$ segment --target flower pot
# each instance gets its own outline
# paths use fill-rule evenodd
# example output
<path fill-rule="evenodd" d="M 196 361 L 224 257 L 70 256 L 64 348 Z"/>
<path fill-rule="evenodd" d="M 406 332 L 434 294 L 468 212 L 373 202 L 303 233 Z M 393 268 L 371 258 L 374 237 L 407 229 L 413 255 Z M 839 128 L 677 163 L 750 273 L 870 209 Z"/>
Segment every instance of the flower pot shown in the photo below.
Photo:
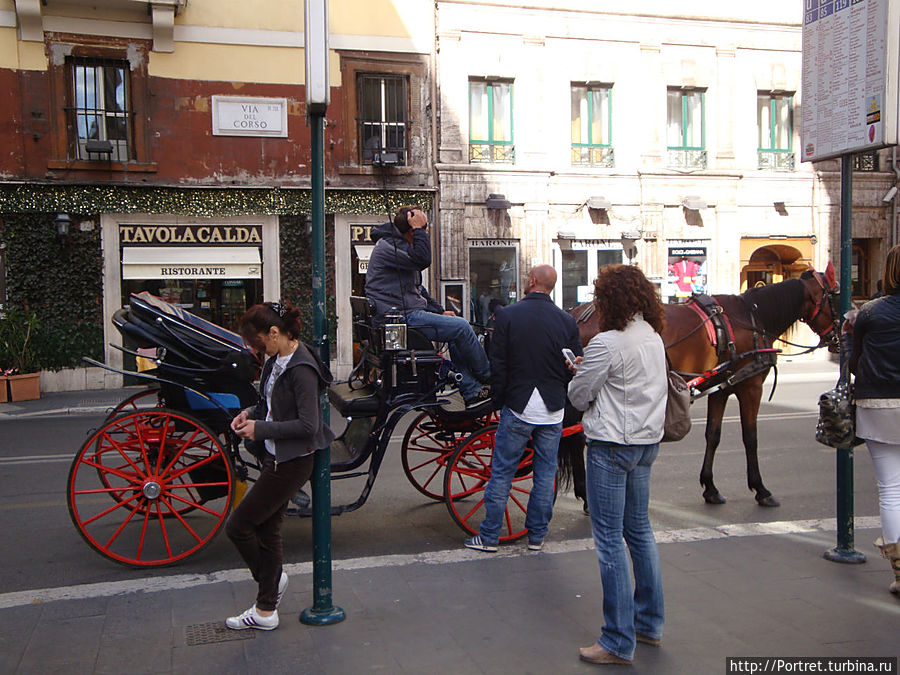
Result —
<path fill-rule="evenodd" d="M 13 402 L 40 399 L 40 372 L 35 373 L 31 373 L 7 376 L 9 391 L 9 399 Z"/>
<path fill-rule="evenodd" d="M 8 376 L 0 376 L 0 403 L 4 403 L 8 401 L 8 386 L 7 382 L 8 380 Z"/>

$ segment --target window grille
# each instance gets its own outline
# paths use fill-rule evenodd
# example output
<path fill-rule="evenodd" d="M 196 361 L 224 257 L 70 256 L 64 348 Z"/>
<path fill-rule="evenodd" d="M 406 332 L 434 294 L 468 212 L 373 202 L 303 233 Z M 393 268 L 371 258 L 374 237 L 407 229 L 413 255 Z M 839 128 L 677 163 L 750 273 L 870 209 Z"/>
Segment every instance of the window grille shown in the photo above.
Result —
<path fill-rule="evenodd" d="M 131 159 L 133 111 L 131 107 L 131 95 L 129 83 L 129 66 L 126 61 L 80 57 L 67 59 L 70 81 L 71 104 L 66 109 L 68 114 L 73 135 L 72 140 L 75 158 L 81 160 L 105 160 L 125 162 Z"/>
<path fill-rule="evenodd" d="M 364 164 L 377 164 L 406 165 L 408 161 L 407 124 L 407 78 L 403 76 L 360 74 L 358 78 L 358 139 L 360 151 L 360 162 Z"/>

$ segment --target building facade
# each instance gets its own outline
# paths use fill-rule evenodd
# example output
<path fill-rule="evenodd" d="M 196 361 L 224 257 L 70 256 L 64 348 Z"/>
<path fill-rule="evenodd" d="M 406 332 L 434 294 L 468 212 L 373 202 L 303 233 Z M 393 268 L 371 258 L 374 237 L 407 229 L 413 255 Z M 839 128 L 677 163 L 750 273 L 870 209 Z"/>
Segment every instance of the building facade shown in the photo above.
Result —
<path fill-rule="evenodd" d="M 65 327 L 76 326 L 82 351 L 115 367 L 123 365 L 120 337 L 109 321 L 132 292 L 147 291 L 231 329 L 251 303 L 287 298 L 311 313 L 310 174 L 309 128 L 305 118 L 303 3 L 290 0 L 0 0 L 0 84 L 10 103 L 0 125 L 0 278 L 0 303 L 32 309 L 42 315 L 47 369 L 76 365 L 77 357 L 66 352 Z M 339 372 L 350 367 L 349 294 L 361 292 L 371 226 L 386 220 L 385 211 L 411 201 L 431 206 L 434 191 L 432 94 L 433 8 L 414 0 L 330 0 L 330 105 L 326 118 L 325 151 L 329 311 L 334 353 Z M 70 387 L 117 386 L 121 378 L 86 374 Z M 46 310 L 55 298 L 72 296 L 54 314 Z M 76 269 L 89 281 L 74 282 Z"/>
<path fill-rule="evenodd" d="M 698 0 L 674 5 L 657 0 L 638 0 L 624 9 L 586 0 L 524 1 L 437 0 L 438 172 L 441 235 L 441 282 L 466 298 L 465 311 L 470 320 L 483 322 L 490 301 L 511 302 L 521 296 L 523 274 L 536 262 L 553 263 L 560 275 L 554 301 L 565 309 L 590 298 L 597 267 L 614 262 L 636 262 L 657 285 L 664 300 L 677 303 L 692 292 L 730 293 L 796 276 L 811 264 L 820 269 L 839 258 L 840 162 L 800 164 L 801 52 L 802 3 L 764 1 L 747 6 Z M 890 244 L 896 240 L 896 202 L 882 199 L 900 176 L 892 150 L 854 158 L 854 299 L 869 298 Z M 813 340 L 804 327 L 797 333 L 800 342 Z"/>

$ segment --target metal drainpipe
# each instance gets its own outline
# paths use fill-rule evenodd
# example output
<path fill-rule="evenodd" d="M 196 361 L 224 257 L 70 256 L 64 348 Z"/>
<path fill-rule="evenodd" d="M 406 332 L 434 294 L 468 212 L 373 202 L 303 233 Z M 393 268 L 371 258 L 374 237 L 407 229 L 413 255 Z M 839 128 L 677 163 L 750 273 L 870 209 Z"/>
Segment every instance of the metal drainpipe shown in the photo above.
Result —
<path fill-rule="evenodd" d="M 443 275 L 440 216 L 440 188 L 436 166 L 439 160 L 438 123 L 438 114 L 439 106 L 437 86 L 438 68 L 437 56 L 438 52 L 438 3 L 435 1 L 433 18 L 434 28 L 434 36 L 431 57 L 431 72 L 430 83 L 432 112 L 431 117 L 432 170 L 433 184 L 435 188 L 432 211 L 433 233 L 434 238 L 432 245 L 434 253 L 432 268 L 432 277 L 437 287 L 430 294 L 442 304 L 441 290 L 440 286 Z"/>
<path fill-rule="evenodd" d="M 898 203 L 900 200 L 900 195 L 895 194 L 892 203 L 891 238 L 891 247 L 898 245 L 898 237 L 900 237 L 900 232 L 898 232 Z M 897 147 L 893 146 L 891 155 L 892 167 L 895 174 L 895 180 L 896 186 L 900 187 L 900 169 L 897 162 Z"/>

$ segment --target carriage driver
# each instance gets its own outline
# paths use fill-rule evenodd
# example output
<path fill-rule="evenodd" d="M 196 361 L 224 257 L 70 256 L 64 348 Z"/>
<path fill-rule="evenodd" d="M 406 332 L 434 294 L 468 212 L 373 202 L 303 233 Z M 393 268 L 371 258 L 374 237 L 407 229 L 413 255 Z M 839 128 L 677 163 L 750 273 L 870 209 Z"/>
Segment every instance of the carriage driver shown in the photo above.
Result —
<path fill-rule="evenodd" d="M 392 223 L 386 223 L 373 231 L 374 248 L 369 261 L 365 286 L 366 296 L 375 302 L 377 316 L 382 317 L 393 308 L 402 312 L 409 327 L 418 329 L 429 339 L 449 342 L 451 361 L 462 376 L 459 388 L 467 406 L 475 406 L 491 398 L 489 389 L 482 385 L 490 380 L 490 367 L 488 359 L 467 320 L 450 312 L 436 313 L 421 285 L 422 272 L 431 265 L 431 247 L 426 213 L 418 206 L 404 206 L 399 209 Z"/>

